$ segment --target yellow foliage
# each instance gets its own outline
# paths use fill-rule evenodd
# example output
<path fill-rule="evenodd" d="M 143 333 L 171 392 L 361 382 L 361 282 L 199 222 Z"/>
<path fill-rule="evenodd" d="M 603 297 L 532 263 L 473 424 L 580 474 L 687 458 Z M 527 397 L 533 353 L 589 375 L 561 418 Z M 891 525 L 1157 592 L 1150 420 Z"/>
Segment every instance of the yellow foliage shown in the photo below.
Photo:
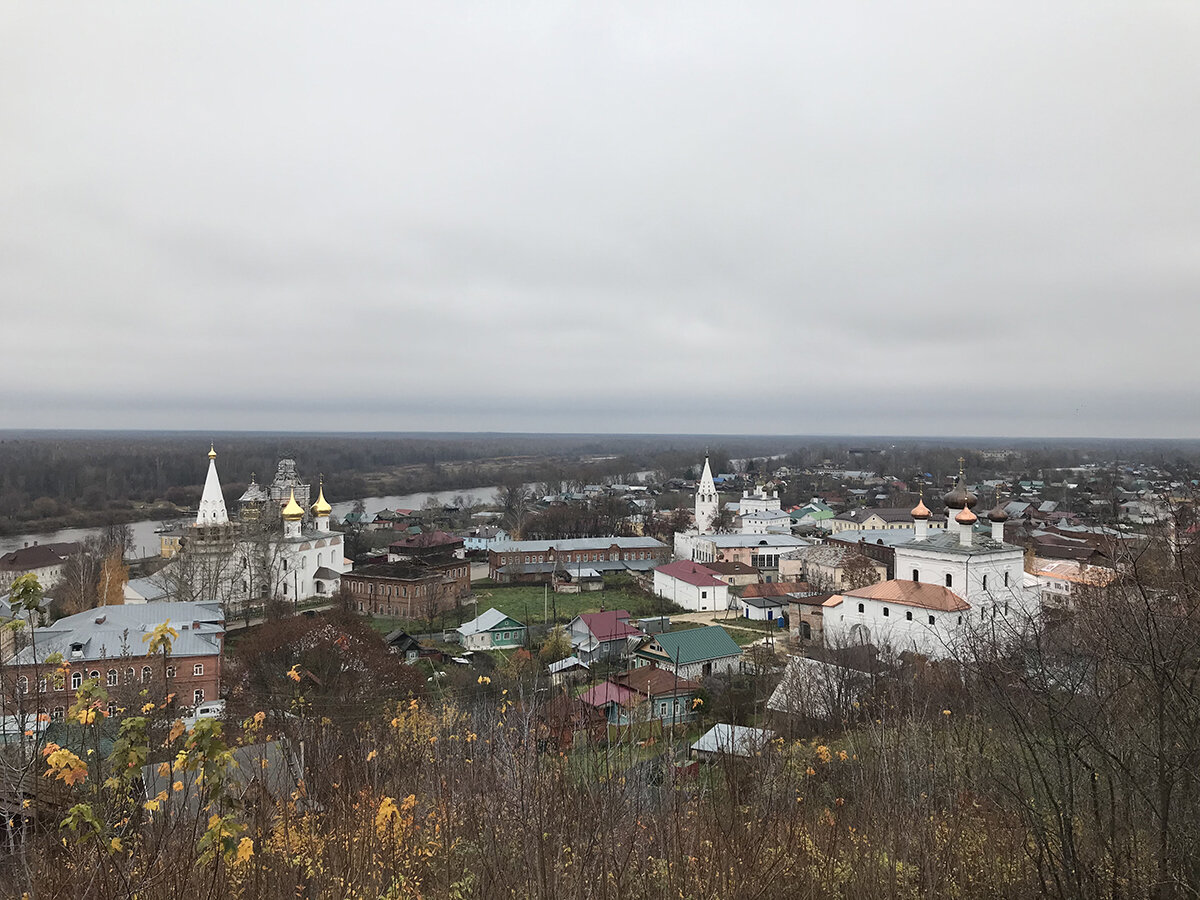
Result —
<path fill-rule="evenodd" d="M 288 678 L 297 683 L 302 679 L 299 670 L 299 663 L 291 667 L 286 674 Z"/>
<path fill-rule="evenodd" d="M 249 860 L 254 854 L 254 843 L 252 839 L 244 836 L 240 841 L 238 845 L 235 857 L 235 864 L 240 864 Z"/>

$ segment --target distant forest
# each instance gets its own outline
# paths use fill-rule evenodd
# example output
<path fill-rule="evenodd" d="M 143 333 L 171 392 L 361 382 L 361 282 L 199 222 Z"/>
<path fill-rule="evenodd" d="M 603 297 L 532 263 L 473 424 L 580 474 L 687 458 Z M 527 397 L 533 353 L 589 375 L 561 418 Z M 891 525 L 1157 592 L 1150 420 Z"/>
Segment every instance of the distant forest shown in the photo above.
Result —
<path fill-rule="evenodd" d="M 240 495 L 253 472 L 261 483 L 272 479 L 279 458 L 293 456 L 302 475 L 314 483 L 322 472 L 330 499 L 477 487 L 512 482 L 586 481 L 620 477 L 647 470 L 683 473 L 696 466 L 708 448 L 718 469 L 739 458 L 772 456 L 792 465 L 810 465 L 827 459 L 850 466 L 904 471 L 904 467 L 936 467 L 939 478 L 954 465 L 954 457 L 970 448 L 1016 447 L 1029 467 L 1073 465 L 1082 459 L 1135 459 L 1178 467 L 1191 466 L 1200 451 L 1200 442 L 1177 442 L 935 440 L 847 437 L 477 434 L 362 434 L 78 432 L 9 432 L 0 433 L 0 533 L 102 524 L 152 517 L 195 506 L 205 477 L 209 440 L 216 444 L 219 471 L 228 497 Z"/>

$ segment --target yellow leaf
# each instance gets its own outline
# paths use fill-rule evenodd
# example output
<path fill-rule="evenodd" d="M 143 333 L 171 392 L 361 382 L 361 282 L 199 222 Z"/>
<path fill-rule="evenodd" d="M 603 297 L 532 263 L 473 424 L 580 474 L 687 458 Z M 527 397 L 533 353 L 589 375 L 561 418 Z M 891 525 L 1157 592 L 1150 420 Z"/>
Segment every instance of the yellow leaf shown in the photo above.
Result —
<path fill-rule="evenodd" d="M 167 739 L 168 744 L 173 742 L 181 736 L 185 732 L 185 727 L 182 719 L 177 719 L 172 725 L 169 731 Z"/>
<path fill-rule="evenodd" d="M 158 766 L 157 774 L 161 777 L 167 777 L 170 773 L 170 764 L 167 762 L 163 762 Z"/>
<path fill-rule="evenodd" d="M 112 852 L 119 853 L 123 851 L 123 846 L 120 837 L 113 837 L 110 843 L 110 848 Z"/>
<path fill-rule="evenodd" d="M 243 837 L 239 844 L 236 852 L 235 863 L 241 863 L 250 859 L 254 854 L 254 844 L 252 839 L 247 837 Z"/>
<path fill-rule="evenodd" d="M 366 759 L 368 762 L 377 757 L 377 750 L 371 750 L 367 755 Z"/>
<path fill-rule="evenodd" d="M 290 670 L 286 673 L 287 677 L 297 683 L 301 680 L 301 676 L 299 672 L 299 664 L 297 664 L 292 666 Z"/>
<path fill-rule="evenodd" d="M 156 800 L 150 800 L 144 803 L 144 807 L 147 811 L 154 812 L 158 810 L 161 804 Z"/>

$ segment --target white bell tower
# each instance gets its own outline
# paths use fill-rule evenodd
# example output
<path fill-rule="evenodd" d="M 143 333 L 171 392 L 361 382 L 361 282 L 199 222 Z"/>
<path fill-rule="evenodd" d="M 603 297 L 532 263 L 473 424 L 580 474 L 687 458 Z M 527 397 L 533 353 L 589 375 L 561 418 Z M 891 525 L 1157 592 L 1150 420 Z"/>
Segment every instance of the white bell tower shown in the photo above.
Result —
<path fill-rule="evenodd" d="M 720 499 L 715 487 L 707 452 L 706 453 L 703 472 L 697 486 L 694 515 L 696 528 L 699 533 L 710 533 L 714 522 L 718 516 Z"/>

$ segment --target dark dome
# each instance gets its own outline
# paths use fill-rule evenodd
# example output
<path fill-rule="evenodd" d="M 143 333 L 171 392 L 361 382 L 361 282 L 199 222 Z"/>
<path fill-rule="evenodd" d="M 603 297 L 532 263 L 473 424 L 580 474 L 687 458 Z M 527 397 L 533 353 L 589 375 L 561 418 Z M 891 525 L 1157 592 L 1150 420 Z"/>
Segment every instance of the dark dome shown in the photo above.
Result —
<path fill-rule="evenodd" d="M 977 496 L 966 488 L 964 477 L 961 472 L 953 489 L 943 495 L 943 501 L 948 508 L 955 509 L 973 508 L 978 502 Z"/>
<path fill-rule="evenodd" d="M 996 506 L 988 512 L 987 517 L 991 522 L 1003 522 L 1010 518 L 998 499 Z"/>

